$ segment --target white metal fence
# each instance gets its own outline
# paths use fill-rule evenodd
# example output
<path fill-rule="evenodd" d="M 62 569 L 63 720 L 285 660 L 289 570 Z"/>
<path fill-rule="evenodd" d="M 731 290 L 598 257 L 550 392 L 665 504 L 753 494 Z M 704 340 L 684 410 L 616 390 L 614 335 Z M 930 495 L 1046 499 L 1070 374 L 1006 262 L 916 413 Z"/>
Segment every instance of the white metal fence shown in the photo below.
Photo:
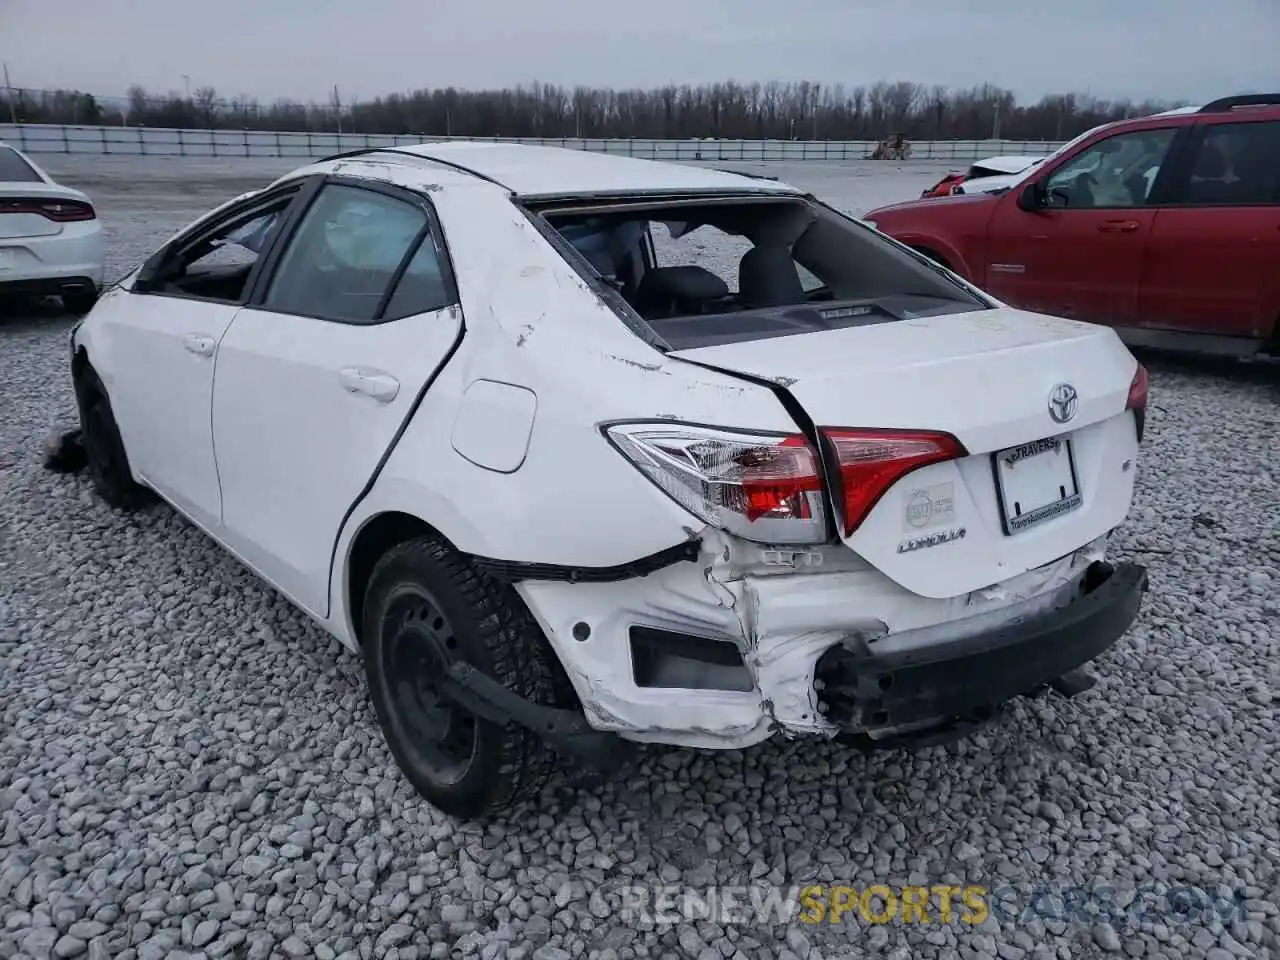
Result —
<path fill-rule="evenodd" d="M 73 154 L 143 156 L 316 158 L 350 150 L 447 139 L 409 135 L 351 134 L 24 124 L 0 124 L 0 139 L 32 154 Z M 873 141 L 700 140 L 534 138 L 488 138 L 496 141 L 555 146 L 662 160 L 769 161 L 837 161 L 869 159 L 877 144 Z M 1001 154 L 1046 155 L 1060 144 L 1044 141 L 956 140 L 911 142 L 911 160 L 968 161 Z"/>

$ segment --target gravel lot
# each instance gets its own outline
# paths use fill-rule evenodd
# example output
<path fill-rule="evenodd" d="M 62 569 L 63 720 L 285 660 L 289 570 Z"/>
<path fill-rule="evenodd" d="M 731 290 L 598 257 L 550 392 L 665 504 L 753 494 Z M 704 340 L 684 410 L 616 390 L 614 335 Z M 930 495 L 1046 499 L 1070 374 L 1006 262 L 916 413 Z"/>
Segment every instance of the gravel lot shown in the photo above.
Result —
<path fill-rule="evenodd" d="M 1 307 L 0 394 L 0 957 L 347 957 L 622 958 L 639 957 L 1070 957 L 1103 956 L 1280 957 L 1280 750 L 1280 388 L 1274 368 L 1151 359 L 1153 403 L 1135 510 L 1116 540 L 1117 554 L 1149 563 L 1153 589 L 1138 626 L 1102 661 L 1099 687 L 1075 701 L 1019 702 L 1001 724 L 956 746 L 868 758 L 822 742 L 779 743 L 723 754 L 650 748 L 627 777 L 573 794 L 557 785 L 537 808 L 492 825 L 456 824 L 419 801 L 396 771 L 375 724 L 358 661 L 165 506 L 125 519 L 95 500 L 85 477 L 56 477 L 38 467 L 38 442 L 75 414 L 66 363 L 66 319 Z M 804 884 L 980 885 L 1009 899 L 982 923 L 868 924 L 852 915 L 843 926 L 632 922 L 617 912 L 622 885 Z M 47 168 L 97 199 L 110 236 L 109 273 L 116 277 L 193 216 L 291 166 L 290 162 L 49 158 Z M 756 165 L 854 212 L 920 192 L 936 166 Z M 1244 900 L 1227 916 L 1194 907 L 1180 919 L 1160 894 L 1172 886 Z M 1067 889 L 1098 891 L 1066 914 L 1060 898 Z M 1106 897 L 1135 906 L 1106 923 Z M 1023 915 L 1038 887 L 1055 895 Z"/>

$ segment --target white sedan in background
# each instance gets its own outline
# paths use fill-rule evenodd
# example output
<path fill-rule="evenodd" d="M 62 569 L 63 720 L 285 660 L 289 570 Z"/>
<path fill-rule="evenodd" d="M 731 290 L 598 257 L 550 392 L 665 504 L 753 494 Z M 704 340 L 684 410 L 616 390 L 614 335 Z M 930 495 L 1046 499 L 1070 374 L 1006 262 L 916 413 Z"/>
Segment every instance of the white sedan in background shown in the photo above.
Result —
<path fill-rule="evenodd" d="M 1010 155 L 988 158 L 971 166 L 965 179 L 954 187 L 953 192 L 957 194 L 995 192 L 1005 189 L 1022 178 L 1031 169 L 1044 161 L 1045 157 L 1039 156 Z"/>
<path fill-rule="evenodd" d="M 959 734 L 990 719 L 1007 700 L 1051 688 L 1072 696 L 1090 685 L 1080 668 L 1121 638 L 1137 614 L 1147 578 L 1141 566 L 1106 561 L 1107 537 L 1129 512 L 1146 405 L 1146 374 L 1111 329 L 1006 308 L 915 253 L 788 184 L 719 171 L 556 148 L 458 142 L 359 152 L 310 165 L 220 208 L 179 234 L 104 297 L 71 334 L 71 365 L 90 476 L 107 503 L 135 508 L 156 492 L 363 658 L 375 713 L 402 772 L 428 801 L 455 815 L 485 815 L 533 793 L 546 782 L 556 751 L 607 762 L 627 740 L 732 750 L 775 736 L 843 737 L 873 747 Z"/>
<path fill-rule="evenodd" d="M 103 284 L 104 244 L 101 226 L 94 206 L 84 193 L 57 183 L 26 156 L 9 145 L 0 143 L 0 295 L 39 296 L 60 296 L 67 311 L 82 315 L 94 305 Z"/>

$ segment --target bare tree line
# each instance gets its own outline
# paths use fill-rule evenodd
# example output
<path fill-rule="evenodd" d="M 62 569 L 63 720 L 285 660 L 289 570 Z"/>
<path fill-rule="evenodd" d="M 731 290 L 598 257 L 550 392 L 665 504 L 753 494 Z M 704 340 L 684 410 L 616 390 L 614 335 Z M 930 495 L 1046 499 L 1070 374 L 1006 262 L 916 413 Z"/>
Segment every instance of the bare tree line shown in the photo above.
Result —
<path fill-rule="evenodd" d="M 850 87 L 839 84 L 728 81 L 702 85 L 670 85 L 648 89 L 571 88 L 539 83 L 498 90 L 426 89 L 345 104 L 336 87 L 327 103 L 303 103 L 281 99 L 268 104 L 243 96 L 224 98 L 210 85 L 158 97 L 135 85 L 124 98 L 104 98 L 74 90 L 0 92 L 0 123 L 16 116 L 17 122 L 188 128 L 370 133 L 436 136 L 873 140 L 898 132 L 915 139 L 961 139 L 1064 140 L 1102 122 L 1156 112 L 1178 104 L 1152 101 L 1102 100 L 1078 93 L 1047 95 L 1035 103 L 1019 104 L 1011 91 L 988 84 L 962 90 L 897 81 Z"/>

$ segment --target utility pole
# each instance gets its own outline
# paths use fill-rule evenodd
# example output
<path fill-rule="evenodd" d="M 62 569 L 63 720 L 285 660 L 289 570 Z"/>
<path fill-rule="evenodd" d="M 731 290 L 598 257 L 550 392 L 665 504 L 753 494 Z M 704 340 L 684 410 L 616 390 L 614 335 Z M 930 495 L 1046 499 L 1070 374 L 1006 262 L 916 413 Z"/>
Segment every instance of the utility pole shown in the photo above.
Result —
<path fill-rule="evenodd" d="M 996 140 L 1000 139 L 1000 125 L 1001 103 L 1000 99 L 994 102 L 994 113 L 992 135 L 992 139 Z"/>
<path fill-rule="evenodd" d="M 6 62 L 3 66 L 4 83 L 6 91 L 6 95 L 9 106 L 10 118 L 11 123 L 16 124 L 18 123 L 15 100 L 10 82 L 9 73 Z"/>
<path fill-rule="evenodd" d="M 342 110 L 339 89 L 336 84 L 333 89 L 332 100 L 337 119 L 337 133 L 341 136 L 342 130 Z"/>
<path fill-rule="evenodd" d="M 186 101 L 191 102 L 190 76 L 186 74 L 182 75 L 184 81 Z"/>

